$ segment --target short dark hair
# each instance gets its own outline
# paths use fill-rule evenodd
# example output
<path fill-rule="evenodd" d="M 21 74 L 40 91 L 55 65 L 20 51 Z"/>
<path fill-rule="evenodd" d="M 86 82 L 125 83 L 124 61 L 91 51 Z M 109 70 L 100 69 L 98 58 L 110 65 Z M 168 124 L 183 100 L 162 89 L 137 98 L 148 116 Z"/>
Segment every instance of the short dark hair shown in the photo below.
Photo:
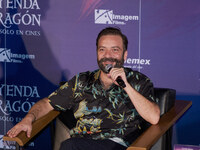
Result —
<path fill-rule="evenodd" d="M 123 47 L 124 51 L 126 51 L 128 47 L 128 41 L 127 37 L 123 34 L 119 28 L 113 27 L 108 27 L 104 29 L 100 31 L 100 32 L 97 37 L 96 42 L 96 46 L 98 50 L 98 43 L 100 38 L 105 35 L 119 35 L 122 39 L 123 43 Z"/>

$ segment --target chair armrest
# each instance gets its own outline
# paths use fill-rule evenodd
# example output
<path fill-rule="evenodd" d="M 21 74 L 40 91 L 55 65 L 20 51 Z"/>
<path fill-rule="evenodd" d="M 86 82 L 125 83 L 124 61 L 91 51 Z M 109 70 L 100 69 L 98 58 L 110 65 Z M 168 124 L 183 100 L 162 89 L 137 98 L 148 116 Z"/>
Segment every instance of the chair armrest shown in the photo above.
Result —
<path fill-rule="evenodd" d="M 188 110 L 192 103 L 191 101 L 177 100 L 175 101 L 175 105 L 166 113 L 161 117 L 157 125 L 152 125 L 140 136 L 126 149 L 128 150 L 149 150 L 156 142 L 171 126 L 183 115 L 186 110 Z"/>
<path fill-rule="evenodd" d="M 29 138 L 27 137 L 26 132 L 23 131 L 19 133 L 16 137 L 12 138 L 11 138 L 6 135 L 3 136 L 3 140 L 6 141 L 15 141 L 21 146 L 23 146 L 29 141 L 37 134 L 43 129 L 53 120 L 60 114 L 60 112 L 55 110 L 50 111 L 47 115 L 46 115 L 40 118 L 34 122 L 33 121 L 32 130 L 31 137 Z"/>

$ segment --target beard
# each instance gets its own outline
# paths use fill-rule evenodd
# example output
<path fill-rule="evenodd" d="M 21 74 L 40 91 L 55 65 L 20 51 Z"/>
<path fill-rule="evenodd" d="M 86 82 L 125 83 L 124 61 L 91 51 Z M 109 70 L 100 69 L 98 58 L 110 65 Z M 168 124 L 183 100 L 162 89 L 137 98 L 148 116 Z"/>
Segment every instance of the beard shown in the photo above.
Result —
<path fill-rule="evenodd" d="M 100 69 L 101 70 L 105 73 L 108 74 L 107 69 L 106 70 L 105 65 L 103 65 L 103 62 L 110 61 L 111 62 L 115 62 L 115 66 L 114 64 L 113 68 L 119 68 L 123 67 L 124 61 L 124 57 L 122 56 L 123 57 L 119 60 L 114 58 L 103 58 L 99 60 L 97 58 L 98 65 Z"/>

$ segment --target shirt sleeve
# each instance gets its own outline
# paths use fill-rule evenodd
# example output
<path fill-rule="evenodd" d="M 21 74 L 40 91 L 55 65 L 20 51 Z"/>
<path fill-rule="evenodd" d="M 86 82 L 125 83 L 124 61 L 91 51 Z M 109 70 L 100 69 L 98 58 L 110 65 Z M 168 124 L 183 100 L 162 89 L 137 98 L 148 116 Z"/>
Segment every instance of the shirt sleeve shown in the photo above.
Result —
<path fill-rule="evenodd" d="M 74 77 L 68 82 L 67 82 L 58 88 L 58 89 L 48 96 L 50 104 L 54 107 L 54 109 L 61 111 L 66 111 L 64 110 L 70 109 L 74 107 L 74 103 L 73 98 L 74 100 L 74 94 L 76 79 L 76 77 Z"/>
<path fill-rule="evenodd" d="M 139 91 L 144 97 L 151 101 L 155 102 L 154 93 L 154 88 L 153 84 L 149 78 L 145 77 L 144 79 L 140 81 L 141 87 Z"/>

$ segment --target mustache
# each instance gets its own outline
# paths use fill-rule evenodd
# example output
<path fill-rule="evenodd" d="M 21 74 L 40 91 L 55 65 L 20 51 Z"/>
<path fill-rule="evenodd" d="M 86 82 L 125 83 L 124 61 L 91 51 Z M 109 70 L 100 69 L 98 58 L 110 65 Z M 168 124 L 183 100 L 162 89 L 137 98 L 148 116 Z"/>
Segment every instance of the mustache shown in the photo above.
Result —
<path fill-rule="evenodd" d="M 99 60 L 99 64 L 100 63 L 108 61 L 114 62 L 118 62 L 120 61 L 114 58 L 103 58 Z"/>

